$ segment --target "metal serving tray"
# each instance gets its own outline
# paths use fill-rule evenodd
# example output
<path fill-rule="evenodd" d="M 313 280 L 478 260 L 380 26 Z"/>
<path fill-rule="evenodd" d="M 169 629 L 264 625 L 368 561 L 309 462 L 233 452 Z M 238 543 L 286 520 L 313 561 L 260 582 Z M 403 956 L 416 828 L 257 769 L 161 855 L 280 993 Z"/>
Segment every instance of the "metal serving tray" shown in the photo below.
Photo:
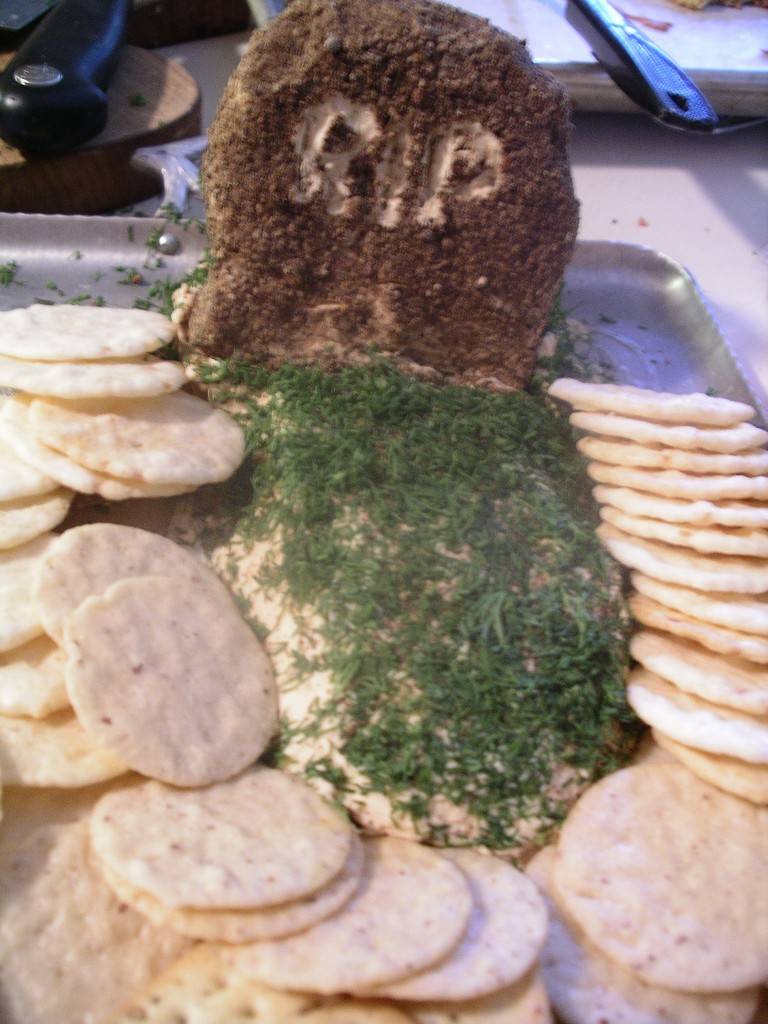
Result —
<path fill-rule="evenodd" d="M 715 2 L 703 10 L 686 10 L 671 0 L 613 0 L 625 16 L 649 19 L 651 25 L 638 21 L 636 26 L 667 52 L 699 85 L 720 115 L 761 116 L 768 114 L 768 11 L 748 6 L 736 9 Z M 637 108 L 618 88 L 596 62 L 587 44 L 565 19 L 565 0 L 451 0 L 453 5 L 488 18 L 500 28 L 526 41 L 534 59 L 558 78 L 566 87 L 576 109 L 609 112 L 637 112 Z"/>
<path fill-rule="evenodd" d="M 562 299 L 566 312 L 589 328 L 587 347 L 596 358 L 611 364 L 618 381 L 682 392 L 712 389 L 723 396 L 753 402 L 765 421 L 768 411 L 760 396 L 753 394 L 696 284 L 683 267 L 665 255 L 635 245 L 597 241 L 579 241 L 567 273 Z M 14 281 L 0 288 L 0 310 L 28 304 L 36 300 L 92 302 L 98 298 L 111 305 L 132 306 L 138 300 L 150 300 L 153 286 L 178 279 L 196 265 L 204 250 L 206 238 L 195 223 L 185 227 L 153 218 L 123 217 L 66 217 L 0 214 L 0 266 L 15 261 Z M 175 235 L 180 247 L 176 255 L 162 255 L 147 243 L 161 231 Z"/>

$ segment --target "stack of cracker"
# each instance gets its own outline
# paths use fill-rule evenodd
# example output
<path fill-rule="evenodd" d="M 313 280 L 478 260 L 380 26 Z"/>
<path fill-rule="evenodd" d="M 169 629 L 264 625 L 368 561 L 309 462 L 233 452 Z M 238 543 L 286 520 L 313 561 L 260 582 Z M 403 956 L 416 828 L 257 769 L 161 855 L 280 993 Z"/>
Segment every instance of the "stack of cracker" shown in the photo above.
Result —
<path fill-rule="evenodd" d="M 754 1019 L 761 985 L 768 974 L 768 888 L 764 881 L 768 853 L 768 811 L 712 787 L 672 760 L 628 768 L 602 779 L 582 796 L 565 822 L 556 847 L 545 847 L 526 868 L 546 899 L 550 913 L 549 930 L 541 961 L 543 977 L 553 1007 L 564 1024 L 746 1024 Z"/>
<path fill-rule="evenodd" d="M 0 718 L 0 764 L 10 786 L 0 842 L 0 993 L 6 1024 L 193 1020 L 211 1024 L 258 1019 L 272 1024 L 433 1024 L 496 1019 L 512 1024 L 550 1021 L 548 1001 L 536 968 L 546 932 L 547 911 L 534 885 L 510 864 L 472 850 L 437 852 L 409 840 L 360 837 L 343 812 L 323 800 L 307 783 L 258 763 L 277 727 L 277 699 L 269 661 L 221 582 L 194 554 L 153 533 L 103 522 L 40 538 L 24 564 L 25 602 L 58 653 L 58 673 L 46 696 L 55 713 L 39 718 Z M 56 972 L 57 985 L 37 982 Z"/>
<path fill-rule="evenodd" d="M 14 391 L 0 406 L 0 467 L 23 477 L 9 493 L 26 496 L 48 493 L 58 486 L 111 500 L 176 495 L 229 477 L 241 463 L 245 449 L 242 431 L 227 414 L 180 390 L 187 380 L 181 363 L 157 358 L 151 354 L 173 339 L 176 329 L 163 315 L 147 311 L 94 307 L 35 305 L 0 313 L 0 388 Z M 37 500 L 44 510 L 49 522 L 54 514 L 42 499 Z M 0 538 L 5 510 L 0 505 Z"/>
<path fill-rule="evenodd" d="M 597 531 L 616 560 L 633 569 L 630 608 L 643 629 L 632 638 L 631 652 L 638 665 L 628 677 L 628 699 L 640 718 L 653 727 L 657 741 L 698 776 L 727 791 L 757 803 L 768 803 L 768 622 L 768 459 L 767 432 L 749 423 L 756 411 L 747 404 L 701 394 L 675 395 L 623 386 L 592 384 L 562 378 L 551 386 L 550 393 L 576 407 L 570 422 L 593 433 L 579 440 L 578 447 L 590 460 L 587 473 L 599 484 L 594 490 L 603 523 Z"/>

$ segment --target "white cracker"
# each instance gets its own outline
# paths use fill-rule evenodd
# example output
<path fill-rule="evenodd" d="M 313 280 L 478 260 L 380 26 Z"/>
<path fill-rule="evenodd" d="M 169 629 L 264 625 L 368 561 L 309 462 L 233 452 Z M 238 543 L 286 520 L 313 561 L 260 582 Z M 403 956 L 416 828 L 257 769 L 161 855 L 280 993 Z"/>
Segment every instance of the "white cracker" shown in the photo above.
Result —
<path fill-rule="evenodd" d="M 67 621 L 63 643 L 68 656 L 66 680 L 70 701 L 85 729 L 97 742 L 127 766 L 147 776 L 178 786 L 202 786 L 234 776 L 260 757 L 277 726 L 277 696 L 269 660 L 255 635 L 242 619 L 232 599 L 221 586 L 180 587 L 178 578 L 152 576 L 119 580 L 102 595 L 88 598 Z"/>
<path fill-rule="evenodd" d="M 172 340 L 175 335 L 175 326 L 162 314 L 151 311 L 105 307 L 89 307 L 66 304 L 48 305 L 35 304 L 28 307 L 0 312 L 0 354 L 18 359 L 48 361 L 73 361 L 131 357 L 151 352 Z"/>
<path fill-rule="evenodd" d="M 39 471 L 18 457 L 12 448 L 0 440 L 0 501 L 6 502 L 51 492 L 58 487 L 58 482 L 54 479 Z"/>
<path fill-rule="evenodd" d="M 722 754 L 756 764 L 768 764 L 768 717 L 748 714 L 706 701 L 699 697 L 685 692 L 645 669 L 634 669 L 629 675 L 627 685 L 627 699 L 639 718 L 653 728 L 687 746 L 713 753 Z"/>
<path fill-rule="evenodd" d="M 570 415 L 571 425 L 594 434 L 622 438 L 641 444 L 659 444 L 678 449 L 710 451 L 727 454 L 751 450 L 764 445 L 768 442 L 768 432 L 751 424 L 743 422 L 733 426 L 719 427 L 703 427 L 684 425 L 670 425 L 608 413 L 592 412 L 576 412 Z"/>
<path fill-rule="evenodd" d="M 67 707 L 69 702 L 64 681 L 65 655 L 48 637 L 38 637 L 8 652 L 0 654 L 0 714 L 5 715 L 41 718 Z"/>
<path fill-rule="evenodd" d="M 112 871 L 132 885 L 153 895 L 168 907 L 226 910 L 256 909 L 305 898 L 328 883 L 342 870 L 350 851 L 354 831 L 345 815 L 326 802 L 304 781 L 277 770 L 259 766 L 238 777 L 203 789 L 180 790 L 155 782 L 106 796 L 95 809 L 91 824 L 92 843 L 98 856 Z"/>
<path fill-rule="evenodd" d="M 466 933 L 455 950 L 437 965 L 402 981 L 373 990 L 371 994 L 407 1001 L 453 1001 L 479 998 L 515 984 L 531 970 L 543 945 L 547 927 L 546 908 L 534 888 L 522 874 L 499 858 L 461 849 L 441 852 L 461 868 L 468 880 L 473 899 L 473 910 Z"/>
<path fill-rule="evenodd" d="M 66 403 L 35 399 L 30 406 L 29 424 L 37 440 L 95 471 L 117 477 L 124 477 L 160 485 L 198 486 L 227 479 L 241 463 L 244 453 L 244 432 L 227 413 L 190 394 L 178 392 L 149 399 L 101 400 Z"/>
<path fill-rule="evenodd" d="M 768 598 L 760 596 L 748 596 L 725 592 L 706 592 L 658 580 L 636 571 L 632 576 L 632 582 L 639 593 L 677 611 L 686 613 L 704 622 L 708 622 L 748 634 L 755 634 L 760 637 L 768 637 Z"/>
<path fill-rule="evenodd" d="M 685 450 L 657 445 L 642 445 L 627 441 L 596 436 L 584 436 L 577 441 L 577 449 L 591 460 L 615 465 L 677 470 L 693 473 L 763 475 L 768 473 L 768 452 L 759 448 L 735 454 L 723 454 Z"/>
<path fill-rule="evenodd" d="M 0 771 L 5 784 L 35 787 L 58 787 L 65 788 L 87 786 L 119 776 L 126 771 L 126 767 L 108 752 L 96 745 L 83 729 L 71 710 L 62 710 L 43 719 L 0 716 Z"/>
<path fill-rule="evenodd" d="M 704 554 L 724 554 L 760 558 L 768 558 L 768 530 L 753 530 L 718 527 L 712 528 L 693 527 L 688 525 L 672 524 L 656 519 L 628 514 L 607 505 L 599 510 L 603 520 L 628 534 L 691 549 Z"/>
<path fill-rule="evenodd" d="M 39 828 L 22 843 L 0 849 L 0 870 L 3 882 L 0 892 L 0 1001 L 3 1024 L 108 1024 L 123 1003 L 180 955 L 188 943 L 172 932 L 159 930 L 138 914 L 118 902 L 90 861 L 86 822 Z"/>
<path fill-rule="evenodd" d="M 304 899 L 255 910 L 200 910 L 185 908 L 168 908 L 153 896 L 130 885 L 102 863 L 105 879 L 119 898 L 160 926 L 171 927 L 180 934 L 196 939 L 237 944 L 277 939 L 304 931 L 337 913 L 349 902 L 359 886 L 364 862 L 363 846 L 355 835 L 350 850 L 350 855 L 341 872 L 325 886 Z"/>
<path fill-rule="evenodd" d="M 4 403 L 0 417 L 0 439 L 10 446 L 20 458 L 41 473 L 45 473 L 59 483 L 81 493 L 98 494 L 108 500 L 118 501 L 137 498 L 162 497 L 185 493 L 189 488 L 178 485 L 157 485 L 113 477 L 90 470 L 61 453 L 39 442 L 33 437 L 29 423 L 29 409 L 27 404 L 19 399 L 9 399 Z"/>
<path fill-rule="evenodd" d="M 528 864 L 525 871 L 537 884 L 547 902 L 550 922 L 546 945 L 540 961 L 543 977 L 553 1007 L 563 1021 L 573 1024 L 595 1024 L 600 1021 L 625 1024 L 748 1024 L 756 1008 L 759 990 L 755 988 L 718 995 L 691 994 L 650 986 L 600 952 L 558 904 L 551 877 L 555 858 L 555 847 L 545 847 Z"/>
<path fill-rule="evenodd" d="M 694 694 L 707 701 L 756 715 L 768 715 L 768 671 L 734 656 L 726 657 L 712 653 L 692 642 L 655 631 L 647 629 L 635 633 L 630 642 L 630 654 L 645 668 L 688 693 Z"/>
<path fill-rule="evenodd" d="M 752 419 L 757 414 L 749 404 L 699 393 L 677 394 L 656 391 L 625 385 L 606 384 L 583 382 L 568 378 L 559 378 L 549 387 L 549 394 L 567 402 L 577 409 L 618 413 L 643 419 L 685 424 L 699 424 L 703 426 L 726 426 Z"/>
<path fill-rule="evenodd" d="M 326 998 L 278 991 L 238 976 L 226 962 L 219 947 L 202 943 L 157 978 L 124 1009 L 111 1024 L 214 1024 L 410 1024 L 411 1018 L 393 1006 L 381 1002 Z"/>
<path fill-rule="evenodd" d="M 7 549 L 25 544 L 38 536 L 51 530 L 64 520 L 69 510 L 74 493 L 63 488 L 47 494 L 0 503 L 0 549 Z"/>
<path fill-rule="evenodd" d="M 533 972 L 522 981 L 498 993 L 475 1000 L 460 1002 L 440 1002 L 408 1005 L 416 1024 L 553 1024 L 546 991 L 539 973 Z"/>
<path fill-rule="evenodd" d="M 676 470 L 662 470 L 626 467 L 594 462 L 588 464 L 587 471 L 591 478 L 600 483 L 643 491 L 664 497 L 696 501 L 740 500 L 744 499 L 764 501 L 768 496 L 768 476 L 751 477 L 742 475 L 699 475 L 680 472 Z"/>
<path fill-rule="evenodd" d="M 21 645 L 43 633 L 43 626 L 37 603 L 33 598 L 33 581 L 37 566 L 55 540 L 55 534 L 44 534 L 22 546 L 0 552 L 0 652 L 5 652 Z"/>
<path fill-rule="evenodd" d="M 361 888 L 339 914 L 300 934 L 279 941 L 255 943 L 228 951 L 227 958 L 242 975 L 274 986 L 328 994 L 359 991 L 402 979 L 436 963 L 456 947 L 469 921 L 472 902 L 469 887 L 461 870 L 432 850 L 412 842 L 389 838 L 366 840 L 366 861 Z"/>
<path fill-rule="evenodd" d="M 213 572 L 192 552 L 157 534 L 133 527 L 107 523 L 96 523 L 73 528 L 54 539 L 34 573 L 34 598 L 47 633 L 59 642 L 63 642 L 64 622 L 88 597 L 102 594 L 114 583 L 122 579 L 155 574 L 175 577 L 183 589 L 210 586 L 224 593 L 228 593 Z"/>
<path fill-rule="evenodd" d="M 187 382 L 182 364 L 163 360 L 135 361 L 110 360 L 91 362 L 38 362 L 13 359 L 0 355 L 0 386 L 15 389 L 29 394 L 71 399 L 109 397 L 138 398 L 168 393 L 178 390 Z"/>
<path fill-rule="evenodd" d="M 757 635 L 738 631 L 709 623 L 672 609 L 652 599 L 639 594 L 633 594 L 628 603 L 633 617 L 644 625 L 694 642 L 716 653 L 745 659 L 750 662 L 768 665 L 768 639 Z"/>
<path fill-rule="evenodd" d="M 768 503 L 732 501 L 688 501 L 662 497 L 626 488 L 598 485 L 593 490 L 594 497 L 600 504 L 608 504 L 630 514 L 642 515 L 672 523 L 686 523 L 698 526 L 721 525 L 727 527 L 763 529 L 768 528 Z"/>
<path fill-rule="evenodd" d="M 738 594 L 758 594 L 768 592 L 768 562 L 725 555 L 702 555 L 686 549 L 659 542 L 633 537 L 604 522 L 595 532 L 615 559 L 625 566 L 639 570 L 646 575 L 667 582 L 690 586 L 703 591 L 728 591 Z"/>
<path fill-rule="evenodd" d="M 693 992 L 729 993 L 760 984 L 768 975 L 768 887 L 763 876 L 768 855 L 768 811 L 706 785 L 679 764 L 631 767 L 603 778 L 580 798 L 562 828 L 552 877 L 557 900 L 599 950 L 649 984 Z"/>
<path fill-rule="evenodd" d="M 742 798 L 758 804 L 768 804 L 768 765 L 752 764 L 733 757 L 701 751 L 677 742 L 655 729 L 653 734 L 656 741 L 661 747 L 700 778 L 711 785 Z"/>

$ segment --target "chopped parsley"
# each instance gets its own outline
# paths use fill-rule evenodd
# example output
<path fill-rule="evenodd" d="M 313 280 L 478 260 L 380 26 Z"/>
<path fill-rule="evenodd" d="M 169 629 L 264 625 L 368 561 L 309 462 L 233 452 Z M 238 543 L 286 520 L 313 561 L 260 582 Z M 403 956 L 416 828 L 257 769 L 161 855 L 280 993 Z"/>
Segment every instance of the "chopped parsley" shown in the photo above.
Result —
<path fill-rule="evenodd" d="M 13 283 L 14 283 L 19 267 L 15 260 L 10 260 L 0 266 L 0 286 L 6 287 Z"/>
<path fill-rule="evenodd" d="M 316 612 L 323 653 L 312 656 L 293 652 L 294 684 L 317 672 L 330 671 L 333 699 L 315 704 L 302 720 L 286 722 L 277 756 L 289 760 L 298 742 L 333 732 L 344 762 L 321 754 L 302 757 L 303 772 L 326 779 L 349 807 L 368 792 L 379 792 L 431 842 L 469 842 L 513 850 L 544 839 L 561 820 L 576 791 L 626 762 L 635 742 L 638 726 L 625 701 L 623 684 L 629 625 L 621 596 L 619 570 L 598 544 L 589 485 L 566 418 L 542 397 L 525 393 L 495 394 L 471 388 L 424 383 L 378 360 L 332 373 L 291 364 L 274 371 L 236 361 L 213 361 L 200 371 L 217 402 L 230 403 L 246 429 L 249 455 L 245 496 L 242 475 L 211 498 L 238 513 L 207 516 L 206 547 L 229 548 L 229 580 L 238 591 L 238 543 L 279 539 L 281 556 L 265 560 L 256 577 L 266 593 L 285 592 L 303 630 L 311 629 L 301 610 Z M 474 826 L 455 829 L 435 812 L 437 797 L 467 811 Z"/>

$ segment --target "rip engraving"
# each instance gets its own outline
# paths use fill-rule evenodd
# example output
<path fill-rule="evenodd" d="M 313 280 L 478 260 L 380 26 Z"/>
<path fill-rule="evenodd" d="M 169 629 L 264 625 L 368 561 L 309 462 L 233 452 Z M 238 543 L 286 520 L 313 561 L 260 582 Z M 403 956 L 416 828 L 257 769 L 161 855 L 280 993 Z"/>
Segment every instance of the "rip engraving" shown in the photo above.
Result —
<path fill-rule="evenodd" d="M 301 126 L 294 137 L 295 150 L 300 159 L 298 181 L 291 193 L 292 200 L 303 205 L 320 196 L 331 216 L 343 216 L 352 211 L 353 185 L 352 162 L 383 136 L 374 109 L 337 95 L 306 110 Z M 502 151 L 500 139 L 477 122 L 459 122 L 433 135 L 423 159 L 424 184 L 415 217 L 417 223 L 427 227 L 442 227 L 446 220 L 444 201 L 449 195 L 460 201 L 485 200 L 495 195 L 502 183 Z M 399 226 L 404 214 L 404 194 L 418 160 L 414 159 L 412 138 L 406 127 L 398 127 L 387 139 L 373 175 L 374 217 L 379 225 L 390 230 Z"/>

